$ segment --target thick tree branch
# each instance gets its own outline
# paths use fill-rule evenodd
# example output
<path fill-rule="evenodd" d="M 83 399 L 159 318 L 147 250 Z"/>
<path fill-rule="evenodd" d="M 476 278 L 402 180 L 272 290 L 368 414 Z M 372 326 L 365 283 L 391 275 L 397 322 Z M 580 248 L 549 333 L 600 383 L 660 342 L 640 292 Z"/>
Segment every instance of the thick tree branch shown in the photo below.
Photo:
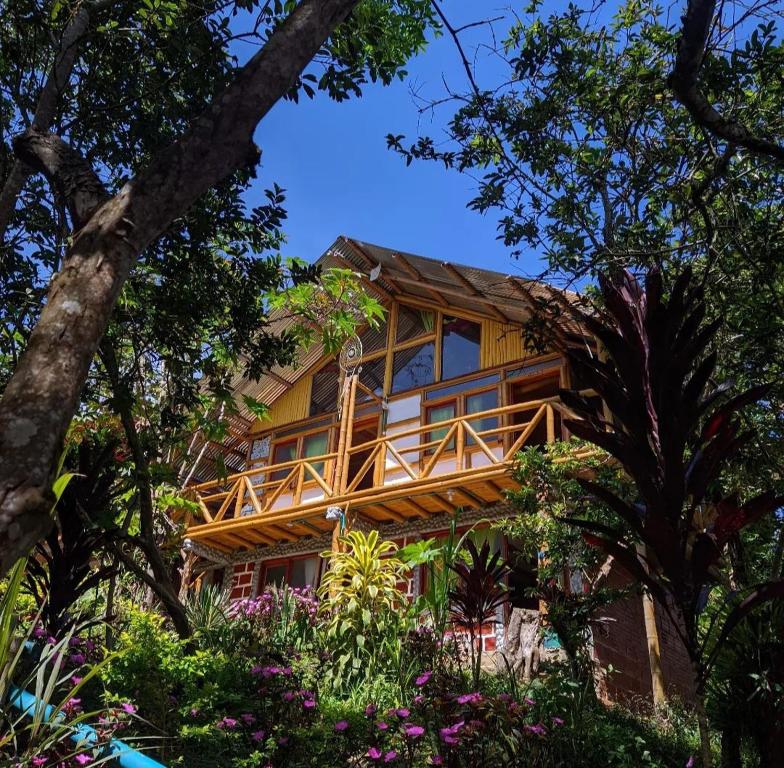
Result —
<path fill-rule="evenodd" d="M 56 115 L 60 97 L 69 81 L 81 40 L 89 29 L 92 14 L 112 5 L 115 0 L 99 0 L 95 2 L 83 2 L 64 30 L 49 74 L 39 96 L 31 127 L 38 131 L 44 132 L 49 130 Z M 0 192 L 0 247 L 2 247 L 6 233 L 15 209 L 17 199 L 31 170 L 19 156 L 12 166 Z"/>
<path fill-rule="evenodd" d="M 115 197 L 101 205 L 75 237 L 61 270 L 51 284 L 47 303 L 0 401 L 0 576 L 50 528 L 51 489 L 52 477 L 70 419 L 76 409 L 82 387 L 120 291 L 140 253 L 203 193 L 258 156 L 252 138 L 256 125 L 295 84 L 298 77 L 336 27 L 346 18 L 359 0 L 303 0 L 275 30 L 265 45 L 237 74 L 234 79 L 182 137 L 152 160 L 148 168 L 126 184 Z"/>
<path fill-rule="evenodd" d="M 753 153 L 771 158 L 778 164 L 784 164 L 784 146 L 754 135 L 741 123 L 724 117 L 710 102 L 699 87 L 699 78 L 706 52 L 711 27 L 716 9 L 716 0 L 688 0 L 686 12 L 682 19 L 683 24 L 675 64 L 669 79 L 669 84 L 678 100 L 690 113 L 696 124 L 723 140 L 745 148 Z"/>

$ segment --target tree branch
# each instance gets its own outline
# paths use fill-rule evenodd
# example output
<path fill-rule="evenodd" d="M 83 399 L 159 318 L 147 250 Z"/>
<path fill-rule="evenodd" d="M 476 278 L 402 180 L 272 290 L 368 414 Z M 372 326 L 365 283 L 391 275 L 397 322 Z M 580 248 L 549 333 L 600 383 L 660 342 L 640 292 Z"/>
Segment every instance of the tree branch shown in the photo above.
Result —
<path fill-rule="evenodd" d="M 44 132 L 49 130 L 56 115 L 60 96 L 69 81 L 81 40 L 88 30 L 93 12 L 97 12 L 112 5 L 116 0 L 99 0 L 95 2 L 83 2 L 63 32 L 53 65 L 39 96 L 31 127 L 38 131 Z M 19 157 L 12 166 L 0 193 L 0 248 L 3 245 L 6 233 L 15 209 L 17 199 L 31 171 Z"/>
<path fill-rule="evenodd" d="M 0 576 L 51 527 L 52 480 L 61 446 L 91 364 L 120 291 L 140 253 L 207 190 L 259 156 L 252 139 L 255 126 L 290 88 L 336 27 L 346 18 L 359 0 L 303 0 L 274 31 L 263 48 L 242 67 L 225 90 L 217 96 L 202 115 L 193 121 L 188 132 L 153 159 L 147 168 L 126 184 L 115 197 L 101 205 L 74 239 L 61 270 L 51 284 L 47 302 L 0 403 Z"/>
<path fill-rule="evenodd" d="M 688 0 L 686 12 L 682 19 L 683 24 L 675 64 L 669 79 L 669 84 L 679 102 L 688 110 L 696 124 L 723 140 L 745 148 L 755 154 L 768 157 L 784 166 L 784 146 L 754 135 L 741 123 L 724 117 L 710 102 L 699 87 L 699 76 L 707 50 L 707 44 L 716 7 L 716 0 Z"/>

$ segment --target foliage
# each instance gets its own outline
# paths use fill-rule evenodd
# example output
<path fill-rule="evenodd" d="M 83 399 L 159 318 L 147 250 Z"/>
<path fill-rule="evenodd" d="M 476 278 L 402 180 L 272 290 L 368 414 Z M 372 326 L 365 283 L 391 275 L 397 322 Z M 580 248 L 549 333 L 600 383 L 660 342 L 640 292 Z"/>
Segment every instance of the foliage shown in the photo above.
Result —
<path fill-rule="evenodd" d="M 373 530 L 367 535 L 359 531 L 351 531 L 340 541 L 341 549 L 336 552 L 324 552 L 321 557 L 330 558 L 330 567 L 323 577 L 319 588 L 320 610 L 326 621 L 326 637 L 330 644 L 334 660 L 328 676 L 336 688 L 343 687 L 383 672 L 384 667 L 383 644 L 388 635 L 396 635 L 405 621 L 405 597 L 398 586 L 404 577 L 404 564 L 395 555 L 397 547 L 393 542 L 381 540 L 378 531 Z"/>
<path fill-rule="evenodd" d="M 587 679 L 592 674 L 589 649 L 591 623 L 601 609 L 622 597 L 625 591 L 608 587 L 606 583 L 607 556 L 595 547 L 589 546 L 576 528 L 564 520 L 571 516 L 613 524 L 621 523 L 609 507 L 585 493 L 578 477 L 586 477 L 628 498 L 630 489 L 619 468 L 605 453 L 575 438 L 546 445 L 543 450 L 533 447 L 525 448 L 516 458 L 514 476 L 521 487 L 510 492 L 509 499 L 519 511 L 517 515 L 500 522 L 498 527 L 515 543 L 507 559 L 516 584 L 523 584 L 530 580 L 531 563 L 536 563 L 536 584 L 529 587 L 527 595 L 547 604 L 547 627 L 554 631 L 569 661 L 575 679 Z"/>
<path fill-rule="evenodd" d="M 470 562 L 457 561 L 449 567 L 457 576 L 455 586 L 449 591 L 451 618 L 456 627 L 468 632 L 471 652 L 474 687 L 478 687 L 482 660 L 482 625 L 497 623 L 497 610 L 508 600 L 504 580 L 508 573 L 508 566 L 500 561 L 501 552 L 497 551 L 491 555 L 489 542 L 485 541 L 479 551 L 472 539 L 467 539 L 464 544 L 470 558 Z"/>

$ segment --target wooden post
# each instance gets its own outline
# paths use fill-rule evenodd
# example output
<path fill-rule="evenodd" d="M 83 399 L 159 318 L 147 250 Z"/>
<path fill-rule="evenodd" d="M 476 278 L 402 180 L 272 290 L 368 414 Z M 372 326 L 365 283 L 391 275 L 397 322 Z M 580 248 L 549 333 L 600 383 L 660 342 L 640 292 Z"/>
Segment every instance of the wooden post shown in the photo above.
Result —
<path fill-rule="evenodd" d="M 666 702 L 666 697 L 663 671 L 661 665 L 660 642 L 657 624 L 654 600 L 648 592 L 642 591 L 642 603 L 649 663 L 651 678 L 653 703 L 655 707 L 662 707 Z M 643 557 L 645 554 L 645 548 L 644 544 L 637 544 L 637 550 Z"/>
<path fill-rule="evenodd" d="M 355 402 L 358 376 L 355 374 L 350 377 L 350 385 L 348 391 L 348 399 L 346 411 L 342 414 L 346 419 L 346 426 L 344 438 L 343 463 L 342 461 L 341 475 L 338 486 L 340 494 L 344 493 L 348 482 L 348 474 L 350 462 L 349 453 L 352 443 L 352 432 L 355 408 Z"/>

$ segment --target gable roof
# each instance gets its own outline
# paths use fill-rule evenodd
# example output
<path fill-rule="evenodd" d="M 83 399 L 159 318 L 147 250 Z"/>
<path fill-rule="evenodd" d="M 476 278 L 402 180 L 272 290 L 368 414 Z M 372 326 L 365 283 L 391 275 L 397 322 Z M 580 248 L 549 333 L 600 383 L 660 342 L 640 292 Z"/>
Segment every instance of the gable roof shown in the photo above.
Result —
<path fill-rule="evenodd" d="M 521 326 L 530 318 L 532 302 L 558 295 L 572 303 L 578 294 L 553 288 L 546 284 L 472 266 L 445 262 L 360 241 L 340 235 L 316 263 L 326 268 L 337 267 L 350 268 L 362 275 L 364 288 L 382 303 L 412 297 L 443 307 L 481 315 L 502 323 Z M 318 363 L 324 356 L 321 344 L 316 344 L 300 354 L 297 365 L 275 367 L 256 382 L 237 374 L 231 382 L 242 415 L 252 420 L 252 416 L 242 401 L 243 394 L 270 405 Z M 281 332 L 295 321 L 291 318 L 282 319 L 272 314 L 270 323 L 272 332 Z"/>

